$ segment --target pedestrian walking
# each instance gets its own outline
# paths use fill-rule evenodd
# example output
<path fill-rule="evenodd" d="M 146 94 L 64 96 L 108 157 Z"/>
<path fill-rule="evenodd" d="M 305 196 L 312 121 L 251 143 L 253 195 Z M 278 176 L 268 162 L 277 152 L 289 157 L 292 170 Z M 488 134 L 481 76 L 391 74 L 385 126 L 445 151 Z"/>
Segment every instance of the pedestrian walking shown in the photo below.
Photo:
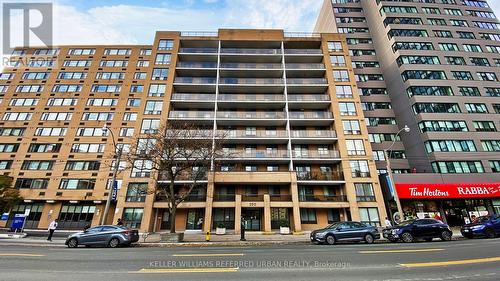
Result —
<path fill-rule="evenodd" d="M 387 218 L 389 217 L 385 217 L 385 225 L 387 228 L 392 227 L 392 222 Z"/>
<path fill-rule="evenodd" d="M 55 220 L 54 220 L 50 223 L 48 228 L 49 234 L 47 240 L 47 241 L 51 241 L 52 243 L 52 237 L 54 233 L 58 226 L 58 223 L 56 218 Z"/>
<path fill-rule="evenodd" d="M 124 224 L 122 219 L 120 218 L 118 218 L 117 222 L 117 226 L 123 226 L 123 224 Z"/>
<path fill-rule="evenodd" d="M 441 221 L 442 221 L 442 219 L 438 213 L 436 213 L 434 217 L 434 219 Z"/>

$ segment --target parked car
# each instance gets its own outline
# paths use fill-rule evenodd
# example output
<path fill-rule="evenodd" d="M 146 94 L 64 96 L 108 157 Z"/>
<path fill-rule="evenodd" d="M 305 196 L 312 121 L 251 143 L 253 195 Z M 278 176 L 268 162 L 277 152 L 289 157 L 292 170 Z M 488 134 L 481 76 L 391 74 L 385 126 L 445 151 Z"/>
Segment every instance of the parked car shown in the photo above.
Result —
<path fill-rule="evenodd" d="M 452 232 L 448 225 L 439 220 L 427 218 L 425 219 L 419 219 L 406 221 L 392 227 L 387 228 L 383 230 L 383 236 L 392 242 L 395 242 L 400 240 L 407 243 L 410 243 L 418 239 L 422 239 L 429 242 L 435 238 L 439 238 L 444 241 L 449 241 L 452 237 Z"/>
<path fill-rule="evenodd" d="M 380 239 L 380 234 L 376 227 L 367 225 L 359 222 L 351 221 L 347 221 L 345 222 L 339 222 L 331 224 L 325 228 L 317 230 L 312 231 L 310 235 L 311 242 L 318 243 L 325 243 L 331 245 L 341 241 L 358 242 L 363 241 L 369 244 L 373 243 L 376 239 Z"/>
<path fill-rule="evenodd" d="M 467 238 L 482 237 L 493 238 L 500 234 L 500 215 L 493 215 L 489 216 L 482 216 L 475 219 L 472 223 L 461 226 L 461 232 L 463 236 Z"/>
<path fill-rule="evenodd" d="M 133 230 L 129 228 L 123 226 L 105 225 L 85 229 L 84 231 L 72 234 L 66 239 L 65 244 L 70 248 L 75 248 L 80 245 L 91 246 L 107 246 L 113 248 L 123 245 L 129 246 L 133 243 L 138 241 L 139 237 L 138 230 Z"/>

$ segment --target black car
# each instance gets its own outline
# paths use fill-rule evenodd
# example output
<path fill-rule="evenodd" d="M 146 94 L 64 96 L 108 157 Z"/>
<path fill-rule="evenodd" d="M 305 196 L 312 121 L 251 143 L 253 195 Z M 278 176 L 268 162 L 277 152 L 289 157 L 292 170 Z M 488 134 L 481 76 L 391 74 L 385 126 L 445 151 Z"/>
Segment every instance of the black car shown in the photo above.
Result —
<path fill-rule="evenodd" d="M 393 227 L 387 228 L 383 230 L 383 236 L 392 242 L 395 242 L 400 240 L 407 243 L 410 243 L 418 239 L 422 239 L 429 242 L 435 238 L 439 238 L 445 241 L 451 240 L 452 236 L 452 232 L 448 225 L 438 220 L 428 218 L 430 219 L 419 219 L 406 221 Z"/>
<path fill-rule="evenodd" d="M 330 225 L 325 228 L 317 230 L 311 232 L 310 236 L 311 242 L 318 243 L 325 243 L 331 245 L 335 244 L 337 242 L 344 241 L 355 242 L 364 241 L 369 244 L 375 242 L 373 241 L 380 238 L 380 234 L 376 227 L 367 225 L 359 222 L 349 221 L 344 222 L 340 222 L 334 223 Z"/>
<path fill-rule="evenodd" d="M 99 226 L 87 229 L 82 232 L 75 233 L 70 235 L 65 242 L 66 245 L 71 248 L 75 248 L 80 245 L 91 246 L 106 246 L 114 248 L 123 245 L 129 246 L 133 243 L 138 241 L 139 237 L 138 230 L 134 230 L 123 226 L 105 225 Z"/>

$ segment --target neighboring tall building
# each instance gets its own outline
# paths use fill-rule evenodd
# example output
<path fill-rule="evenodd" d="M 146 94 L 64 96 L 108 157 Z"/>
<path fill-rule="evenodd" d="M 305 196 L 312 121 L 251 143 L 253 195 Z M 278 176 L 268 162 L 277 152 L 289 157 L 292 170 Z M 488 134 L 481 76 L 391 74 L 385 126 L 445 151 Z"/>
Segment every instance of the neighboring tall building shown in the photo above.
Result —
<path fill-rule="evenodd" d="M 397 189 L 402 198 L 405 211 L 423 216 L 427 212 L 440 212 L 451 225 L 458 225 L 488 211 L 500 213 L 500 81 L 500 33 L 498 20 L 485 0 L 408 0 L 404 1 L 362 0 L 325 0 L 316 25 L 316 31 L 346 33 L 350 53 L 367 119 L 368 130 L 379 172 L 385 173 L 386 164 L 383 157 L 383 150 L 389 148 L 396 132 L 407 124 L 411 129 L 410 133 L 401 132 L 402 143 L 398 138 L 390 153 L 393 172 L 410 174 L 394 174 Z M 480 187 L 482 191 L 478 193 L 463 191 Z"/>
<path fill-rule="evenodd" d="M 177 229 L 212 229 L 219 223 L 224 223 L 227 229 L 239 232 L 242 217 L 247 219 L 247 229 L 269 231 L 279 228 L 280 222 L 286 221 L 294 231 L 313 229 L 337 221 L 352 219 L 378 225 L 386 213 L 370 145 L 345 39 L 341 34 L 287 34 L 280 30 L 222 30 L 212 33 L 157 32 L 154 44 L 147 46 L 62 46 L 51 49 L 16 49 L 14 60 L 21 60 L 13 67 L 6 68 L 0 79 L 0 166 L 3 173 L 13 177 L 24 198 L 24 203 L 16 207 L 10 214 L 31 210 L 26 228 L 46 228 L 50 219 L 59 218 L 59 228 L 80 228 L 89 223 L 96 225 L 100 219 L 110 184 L 115 141 L 127 151 L 133 138 L 156 129 L 166 122 L 191 122 L 205 128 L 227 132 L 224 149 L 237 156 L 224 160 L 216 173 L 209 173 L 203 185 L 178 207 Z M 144 169 L 122 170 L 118 176 L 120 189 L 107 221 L 111 223 L 122 217 L 127 225 L 146 231 L 169 230 L 167 203 L 154 195 L 139 192 L 152 183 L 148 167 L 144 164 Z M 191 179 L 187 178 L 177 182 L 180 188 Z M 330 64 L 331 55 L 337 56 L 338 63 Z M 102 131 L 105 124 L 112 133 Z"/>

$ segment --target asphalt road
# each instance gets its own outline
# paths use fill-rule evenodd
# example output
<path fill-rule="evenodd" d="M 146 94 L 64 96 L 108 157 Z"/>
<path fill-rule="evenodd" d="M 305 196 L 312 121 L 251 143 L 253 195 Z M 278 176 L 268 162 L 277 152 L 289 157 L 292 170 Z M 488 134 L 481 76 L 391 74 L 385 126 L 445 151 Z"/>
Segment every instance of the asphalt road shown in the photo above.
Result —
<path fill-rule="evenodd" d="M 287 245 L 268 247 L 141 248 L 137 247 L 113 249 L 103 248 L 83 248 L 73 249 L 50 247 L 31 247 L 0 244 L 0 280 L 62 280 L 66 281 L 89 280 L 275 280 L 412 280 L 500 280 L 500 239 L 484 240 L 477 239 L 445 242 L 426 242 L 411 244 L 341 244 L 333 246 L 319 245 Z"/>

